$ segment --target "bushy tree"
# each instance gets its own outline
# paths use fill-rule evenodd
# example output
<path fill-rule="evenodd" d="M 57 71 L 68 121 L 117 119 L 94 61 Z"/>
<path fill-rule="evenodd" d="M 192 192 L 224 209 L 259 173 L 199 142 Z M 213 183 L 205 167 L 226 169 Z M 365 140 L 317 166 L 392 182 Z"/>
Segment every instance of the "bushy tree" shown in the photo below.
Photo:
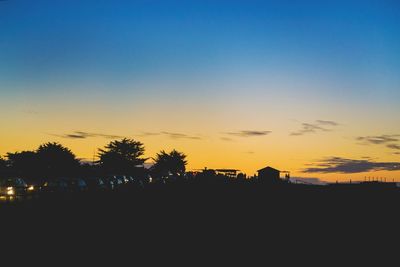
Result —
<path fill-rule="evenodd" d="M 40 175 L 40 166 L 39 166 L 36 153 L 33 151 L 21 151 L 23 152 L 7 153 L 6 157 L 7 157 L 8 161 L 7 161 L 10 168 L 10 170 L 14 176 L 33 177 Z"/>
<path fill-rule="evenodd" d="M 99 149 L 99 163 L 103 170 L 108 173 L 121 174 L 132 174 L 135 170 L 137 168 L 143 165 L 147 158 L 143 158 L 145 150 L 143 143 L 136 141 L 132 139 L 124 138 L 125 139 L 112 141 L 103 149 Z"/>
<path fill-rule="evenodd" d="M 185 154 L 177 151 L 173 150 L 169 153 L 164 151 L 160 151 L 154 159 L 155 163 L 152 167 L 152 171 L 154 175 L 160 177 L 164 177 L 170 175 L 170 174 L 176 177 L 182 177 L 185 172 L 187 163 Z"/>
<path fill-rule="evenodd" d="M 35 151 L 26 151 L 11 153 L 7 153 L 8 164 L 13 174 L 27 178 L 38 179 L 53 177 L 70 176 L 76 174 L 80 165 L 79 161 L 71 151 L 67 148 L 58 143 L 46 143 L 39 146 L 39 148 Z"/>
<path fill-rule="evenodd" d="M 71 150 L 65 147 L 58 143 L 46 143 L 40 146 L 39 147 L 36 152 L 37 160 L 43 175 L 50 177 L 61 176 L 68 176 L 76 174 L 79 168 L 80 164 L 79 160 L 76 157 L 71 151 Z"/>

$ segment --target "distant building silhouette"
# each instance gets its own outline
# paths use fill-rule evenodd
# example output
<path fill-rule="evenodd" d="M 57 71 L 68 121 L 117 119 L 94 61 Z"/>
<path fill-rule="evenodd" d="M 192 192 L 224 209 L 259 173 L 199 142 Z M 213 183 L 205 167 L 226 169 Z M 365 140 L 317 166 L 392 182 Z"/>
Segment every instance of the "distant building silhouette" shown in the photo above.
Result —
<path fill-rule="evenodd" d="M 209 169 L 206 167 L 203 169 L 198 169 L 199 172 L 200 170 L 203 174 L 214 175 L 221 175 L 225 176 L 229 178 L 237 178 L 237 173 L 241 170 L 235 169 Z"/>
<path fill-rule="evenodd" d="M 280 171 L 271 167 L 268 166 L 259 170 L 258 171 L 258 178 L 260 182 L 267 183 L 277 183 L 281 181 L 280 178 Z"/>
<path fill-rule="evenodd" d="M 234 169 L 215 169 L 215 170 L 217 174 L 221 174 L 226 176 L 230 178 L 236 178 L 237 176 L 237 172 L 240 170 Z"/>

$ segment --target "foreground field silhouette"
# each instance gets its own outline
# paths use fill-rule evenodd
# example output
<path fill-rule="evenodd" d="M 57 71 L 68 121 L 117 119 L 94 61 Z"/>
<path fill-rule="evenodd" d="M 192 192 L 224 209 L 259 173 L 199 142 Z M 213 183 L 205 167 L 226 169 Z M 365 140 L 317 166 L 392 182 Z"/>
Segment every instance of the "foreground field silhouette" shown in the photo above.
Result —
<path fill-rule="evenodd" d="M 43 197 L 27 201 L 16 202 L 0 206 L 3 229 L 8 229 L 3 236 L 9 247 L 34 251 L 35 256 L 42 253 L 51 254 L 46 259 L 62 260 L 73 264 L 84 260 L 91 264 L 103 263 L 107 259 L 109 264 L 139 263 L 144 264 L 196 264 L 207 265 L 211 263 L 221 265 L 239 263 L 249 265 L 261 263 L 272 264 L 277 260 L 282 264 L 319 262 L 320 257 L 340 265 L 345 259 L 349 263 L 349 256 L 359 262 L 360 257 L 366 257 L 366 249 L 373 249 L 375 257 L 378 251 L 395 255 L 396 246 L 388 246 L 386 242 L 396 242 L 398 235 L 396 229 L 400 222 L 398 216 L 399 192 L 394 190 L 359 190 L 284 184 L 280 185 L 259 185 L 247 183 L 211 184 L 172 183 L 174 184 L 149 186 L 142 189 L 131 188 L 120 191 L 93 193 L 81 193 Z"/>

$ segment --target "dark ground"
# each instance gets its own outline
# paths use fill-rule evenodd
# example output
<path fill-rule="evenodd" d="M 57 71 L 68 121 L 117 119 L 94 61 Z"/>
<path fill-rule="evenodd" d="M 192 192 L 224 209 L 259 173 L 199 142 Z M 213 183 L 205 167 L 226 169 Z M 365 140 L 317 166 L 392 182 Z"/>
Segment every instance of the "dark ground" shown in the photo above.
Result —
<path fill-rule="evenodd" d="M 169 187 L 154 187 L 141 190 L 128 189 L 123 192 L 71 195 L 60 197 L 45 197 L 1 206 L 0 211 L 5 243 L 9 249 L 28 251 L 36 257 L 54 257 L 62 261 L 87 260 L 92 263 L 112 261 L 108 265 L 127 260 L 132 263 L 138 261 L 149 263 L 155 262 L 212 265 L 227 265 L 233 262 L 242 265 L 252 265 L 259 261 L 266 263 L 276 258 L 283 263 L 288 261 L 309 262 L 322 258 L 321 266 L 328 262 L 343 265 L 343 258 L 363 259 L 376 256 L 383 251 L 385 258 L 376 257 L 380 267 L 385 259 L 399 254 L 399 209 L 400 191 L 390 190 L 317 189 L 317 187 L 298 187 L 223 186 L 210 188 L 206 187 L 173 185 Z"/>

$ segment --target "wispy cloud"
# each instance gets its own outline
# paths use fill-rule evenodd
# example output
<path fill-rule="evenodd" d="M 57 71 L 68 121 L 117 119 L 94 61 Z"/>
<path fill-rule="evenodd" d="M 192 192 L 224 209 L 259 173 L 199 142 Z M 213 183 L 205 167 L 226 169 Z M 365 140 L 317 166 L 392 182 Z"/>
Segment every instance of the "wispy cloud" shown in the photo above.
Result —
<path fill-rule="evenodd" d="M 400 135 L 380 135 L 376 136 L 361 136 L 356 138 L 356 140 L 364 142 L 362 143 L 364 144 L 385 144 L 393 142 L 398 142 L 400 141 L 399 136 L 400 138 Z"/>
<path fill-rule="evenodd" d="M 341 124 L 338 123 L 333 121 L 321 120 L 317 120 L 313 123 L 303 123 L 301 124 L 302 128 L 297 131 L 291 132 L 290 135 L 293 136 L 299 136 L 311 133 L 324 132 L 332 131 L 332 127 L 335 127 Z"/>
<path fill-rule="evenodd" d="M 66 134 L 51 134 L 51 135 L 63 138 L 74 139 L 84 139 L 91 138 L 100 137 L 108 139 L 115 139 L 124 138 L 123 136 L 106 134 L 98 133 L 93 133 L 81 131 L 74 131 L 74 132 Z"/>
<path fill-rule="evenodd" d="M 144 137 L 157 136 L 162 134 L 159 132 L 143 132 L 139 134 L 134 135 L 140 137 Z"/>
<path fill-rule="evenodd" d="M 338 157 L 328 157 L 330 158 L 323 159 L 317 162 L 312 164 L 314 166 L 304 169 L 303 168 L 303 172 L 310 173 L 357 173 L 373 171 L 379 171 L 383 170 L 388 171 L 393 171 L 400 170 L 400 162 L 378 162 L 370 160 L 364 159 L 360 160 L 356 159 L 350 159 Z"/>
<path fill-rule="evenodd" d="M 203 139 L 201 136 L 188 134 L 184 133 L 172 132 L 167 131 L 163 131 L 161 132 L 143 132 L 140 134 L 138 134 L 135 136 L 144 137 L 160 136 L 162 135 L 172 139 L 184 139 L 199 140 Z"/>
<path fill-rule="evenodd" d="M 336 122 L 335 121 L 323 120 L 317 120 L 316 122 L 320 125 L 334 126 L 338 126 L 340 124 Z"/>
<path fill-rule="evenodd" d="M 188 134 L 172 132 L 161 132 L 161 134 L 163 134 L 169 137 L 169 138 L 176 139 L 186 139 L 199 140 L 203 139 L 199 136 L 189 135 Z"/>
<path fill-rule="evenodd" d="M 398 150 L 400 150 L 400 145 L 396 144 L 388 144 L 387 147 L 391 149 Z"/>
<path fill-rule="evenodd" d="M 385 135 L 369 136 L 362 136 L 356 137 L 357 142 L 358 141 L 362 143 L 359 144 L 366 145 L 384 145 L 388 148 L 394 150 L 400 150 L 400 135 L 398 134 L 394 134 L 390 135 L 384 134 Z"/>
<path fill-rule="evenodd" d="M 246 130 L 242 130 L 244 131 L 232 132 L 228 132 L 224 134 L 226 134 L 234 136 L 243 137 L 250 137 L 263 136 L 267 135 L 271 133 L 271 131 L 264 131 Z"/>

